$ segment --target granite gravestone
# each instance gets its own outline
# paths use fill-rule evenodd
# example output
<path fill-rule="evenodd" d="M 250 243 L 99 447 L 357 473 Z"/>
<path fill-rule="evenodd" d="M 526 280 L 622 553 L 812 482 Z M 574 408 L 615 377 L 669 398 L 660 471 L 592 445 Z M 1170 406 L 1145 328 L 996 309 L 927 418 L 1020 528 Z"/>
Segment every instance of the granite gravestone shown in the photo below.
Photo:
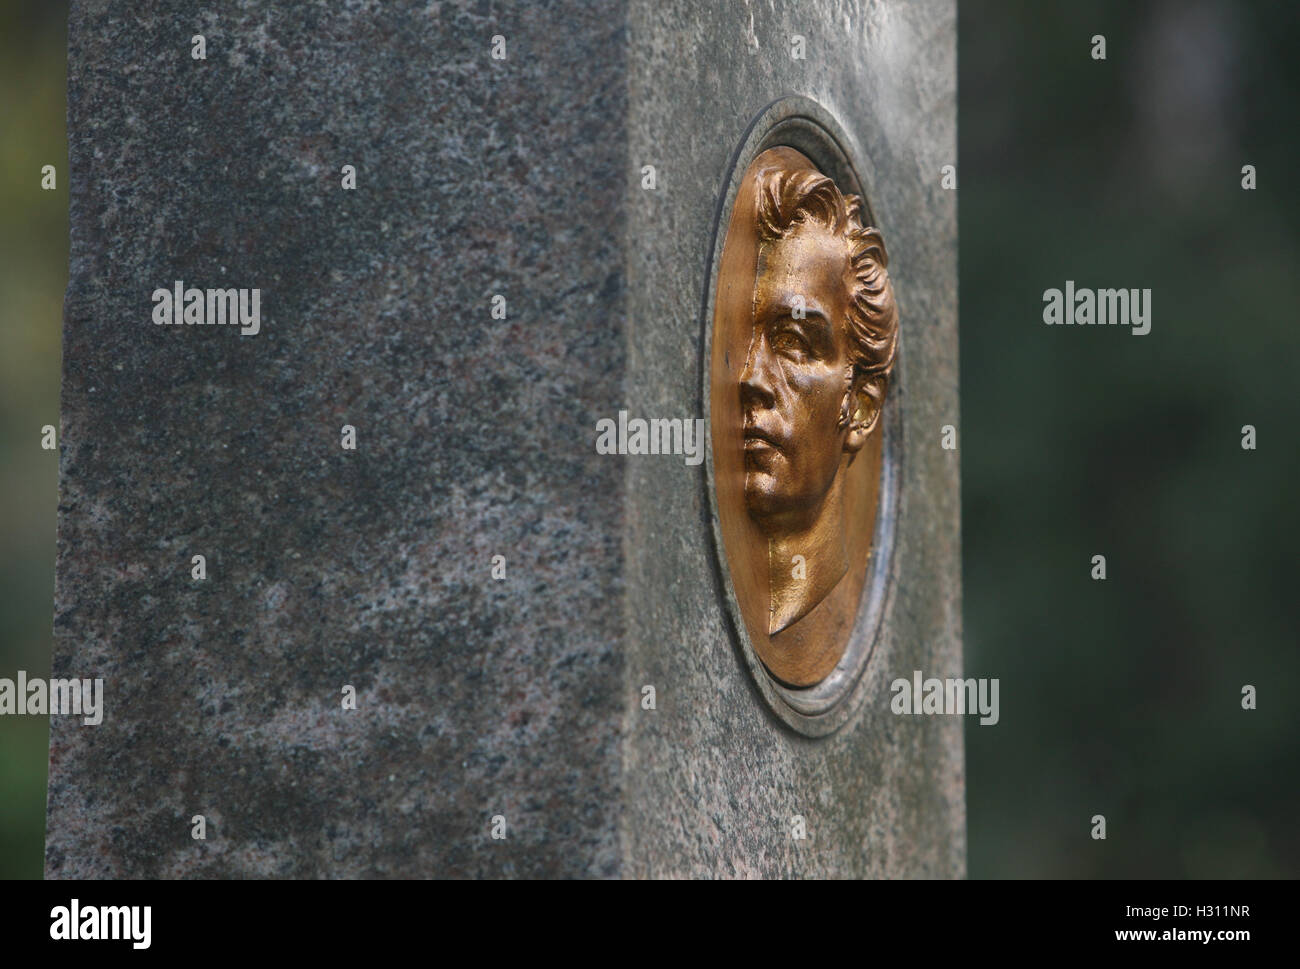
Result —
<path fill-rule="evenodd" d="M 141 13 L 101 0 L 73 3 L 68 41 L 72 262 L 66 305 L 54 676 L 104 678 L 103 723 L 53 718 L 46 865 L 48 877 L 962 876 L 965 864 L 962 718 L 891 714 L 889 684 L 899 676 L 960 674 L 958 455 L 939 443 L 957 417 L 956 203 L 940 172 L 955 161 L 955 10 L 952 1 L 751 5 L 672 2 L 507 4 L 398 2 L 335 7 L 161 0 Z M 889 393 L 887 537 L 854 631 L 852 675 L 819 708 L 770 680 L 745 637 L 716 531 L 712 457 L 598 453 L 597 424 L 625 415 L 702 421 L 719 240 L 746 163 L 770 144 L 790 144 L 859 189 L 887 237 L 901 313 L 900 381 Z"/>

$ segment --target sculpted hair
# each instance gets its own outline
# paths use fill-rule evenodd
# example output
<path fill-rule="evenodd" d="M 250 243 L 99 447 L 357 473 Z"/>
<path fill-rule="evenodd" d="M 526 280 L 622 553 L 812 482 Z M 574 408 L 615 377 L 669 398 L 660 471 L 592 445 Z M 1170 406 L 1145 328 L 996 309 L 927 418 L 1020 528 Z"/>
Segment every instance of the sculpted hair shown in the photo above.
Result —
<path fill-rule="evenodd" d="M 879 376 L 879 380 L 867 381 L 867 391 L 878 406 L 883 399 L 887 378 L 895 362 L 898 346 L 898 311 L 887 271 L 888 257 L 880 230 L 862 225 L 861 200 L 857 195 L 843 195 L 830 178 L 809 169 L 770 170 L 761 174 L 757 201 L 760 238 L 768 242 L 782 239 L 801 223 L 814 222 L 847 239 L 852 276 L 848 318 L 845 322 L 855 373 L 860 376 Z"/>

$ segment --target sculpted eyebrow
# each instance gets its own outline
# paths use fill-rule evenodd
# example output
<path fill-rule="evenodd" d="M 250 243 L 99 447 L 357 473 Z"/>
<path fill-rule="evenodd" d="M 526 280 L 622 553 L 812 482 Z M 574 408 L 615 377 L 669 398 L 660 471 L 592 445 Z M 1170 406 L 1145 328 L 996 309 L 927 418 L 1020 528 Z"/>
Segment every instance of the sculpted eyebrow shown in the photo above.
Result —
<path fill-rule="evenodd" d="M 793 318 L 793 307 L 783 307 L 773 321 L 778 322 L 782 320 L 791 319 L 795 325 L 799 326 L 808 337 L 822 341 L 828 339 L 831 335 L 831 321 L 821 310 L 811 307 L 806 308 L 804 319 Z"/>
<path fill-rule="evenodd" d="M 794 299 L 776 298 L 767 303 L 765 316 L 773 322 L 792 318 L 796 307 Z M 804 319 L 794 319 L 798 323 L 811 323 L 815 326 L 829 326 L 830 321 L 824 312 L 814 305 L 805 305 Z"/>
<path fill-rule="evenodd" d="M 802 323 L 808 326 L 809 328 L 818 332 L 829 333 L 830 329 L 831 321 L 824 313 L 817 309 L 809 308 L 806 311 L 804 320 L 796 320 L 796 322 Z"/>

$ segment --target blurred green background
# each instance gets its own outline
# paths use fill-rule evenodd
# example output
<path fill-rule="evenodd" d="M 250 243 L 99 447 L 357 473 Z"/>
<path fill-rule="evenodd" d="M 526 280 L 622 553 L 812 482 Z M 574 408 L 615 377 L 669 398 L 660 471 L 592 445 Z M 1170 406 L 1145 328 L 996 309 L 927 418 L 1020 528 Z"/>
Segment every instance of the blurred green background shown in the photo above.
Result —
<path fill-rule="evenodd" d="M 1116 2 L 966 4 L 960 11 L 961 440 L 967 672 L 1001 679 L 1001 723 L 967 728 L 969 872 L 974 877 L 1294 877 L 1300 873 L 1300 730 L 1290 704 L 1300 682 L 1297 642 L 1297 422 L 1300 418 L 1300 256 L 1294 179 L 1300 75 L 1296 3 Z M 58 454 L 40 449 L 40 427 L 57 423 L 61 307 L 67 272 L 67 157 L 65 131 L 65 3 L 9 0 L 0 9 L 0 545 L 0 676 L 49 675 Z M 0 718 L 0 877 L 41 877 L 47 724 L 39 717 Z M 1137 338 L 1123 328 L 1055 328 L 1041 323 L 1042 292 L 1070 278 L 1079 286 L 1152 288 L 1153 331 Z M 1247 682 L 1259 689 L 1259 710 L 1243 712 L 1239 692 Z M 40 168 L 57 165 L 58 190 L 40 191 Z M 1257 427 L 1258 450 L 1241 450 L 1241 425 Z M 1104 583 L 1088 577 L 1095 553 L 1108 559 Z M 1241 190 L 1243 164 L 1257 166 L 1258 189 Z M 1094 813 L 1107 817 L 1107 840 L 1090 838 Z M 1107 60 L 1090 58 L 1094 34 L 1106 36 Z"/>
<path fill-rule="evenodd" d="M 968 672 L 1001 678 L 1001 723 L 967 727 L 969 872 L 988 877 L 1294 877 L 1300 873 L 1300 733 L 1294 700 L 1300 683 L 1297 583 L 1297 421 L 1300 417 L 1300 262 L 1295 191 L 1300 50 L 1296 2 L 962 3 L 959 22 L 959 181 L 964 620 Z M 1150 334 L 1136 337 L 1122 327 L 1054 327 L 1042 323 L 1042 292 L 1069 279 L 1081 287 L 1151 288 L 1154 320 Z M 1241 710 L 1242 685 L 1258 688 L 1258 710 Z M 1094 554 L 1106 555 L 1107 580 L 1089 578 Z M 1105 842 L 1089 836 L 1094 813 L 1108 821 Z M 1241 427 L 1257 428 L 1258 450 L 1243 451 Z M 1241 167 L 1256 166 L 1258 189 L 1243 191 Z M 1106 36 L 1106 61 L 1091 59 L 1092 36 Z"/>
<path fill-rule="evenodd" d="M 58 451 L 41 449 L 41 427 L 59 424 L 61 320 L 68 265 L 68 189 L 65 125 L 66 3 L 6 0 L 0 4 L 0 475 L 0 677 L 13 679 L 20 668 L 32 676 L 49 676 L 53 605 Z M 0 716 L 0 878 L 40 878 L 42 873 L 48 721 L 40 716 Z M 43 165 L 56 166 L 57 189 L 41 190 Z"/>

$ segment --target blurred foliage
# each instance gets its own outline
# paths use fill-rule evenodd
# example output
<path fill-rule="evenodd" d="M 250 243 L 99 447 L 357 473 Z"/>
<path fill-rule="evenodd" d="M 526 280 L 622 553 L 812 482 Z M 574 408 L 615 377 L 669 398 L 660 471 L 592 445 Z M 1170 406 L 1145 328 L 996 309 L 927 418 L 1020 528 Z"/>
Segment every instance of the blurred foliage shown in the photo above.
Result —
<path fill-rule="evenodd" d="M 60 347 L 62 306 L 68 266 L 68 179 L 65 128 L 66 4 L 41 0 L 0 4 L 0 221 L 0 491 L 0 676 L 13 678 L 21 668 L 33 676 L 49 676 L 52 621 L 57 498 L 57 453 L 40 447 L 42 425 L 59 425 Z M 0 878 L 39 878 L 42 874 L 48 726 L 44 717 L 0 717 Z M 57 189 L 41 190 L 41 166 L 56 166 Z"/>
<path fill-rule="evenodd" d="M 1001 678 L 1001 723 L 967 728 L 969 871 L 973 877 L 1293 877 L 1300 873 L 1300 734 L 1292 711 L 1300 668 L 1296 637 L 1297 461 L 1300 265 L 1295 204 L 1296 3 L 1115 3 L 962 4 L 959 25 L 960 275 L 964 608 L 967 671 Z M 1140 338 L 1120 327 L 1049 327 L 1042 322 L 1042 292 L 1071 279 L 1080 287 L 1151 288 L 1153 329 Z M 1258 687 L 1258 710 L 1241 710 L 1242 685 Z M 1107 556 L 1107 580 L 1089 578 L 1094 554 Z M 1107 817 L 1107 840 L 1091 840 L 1092 815 Z M 1244 424 L 1257 427 L 1258 451 L 1240 447 Z M 1243 191 L 1241 167 L 1256 165 L 1258 188 Z M 1107 37 L 1106 61 L 1089 55 L 1096 33 Z"/>

